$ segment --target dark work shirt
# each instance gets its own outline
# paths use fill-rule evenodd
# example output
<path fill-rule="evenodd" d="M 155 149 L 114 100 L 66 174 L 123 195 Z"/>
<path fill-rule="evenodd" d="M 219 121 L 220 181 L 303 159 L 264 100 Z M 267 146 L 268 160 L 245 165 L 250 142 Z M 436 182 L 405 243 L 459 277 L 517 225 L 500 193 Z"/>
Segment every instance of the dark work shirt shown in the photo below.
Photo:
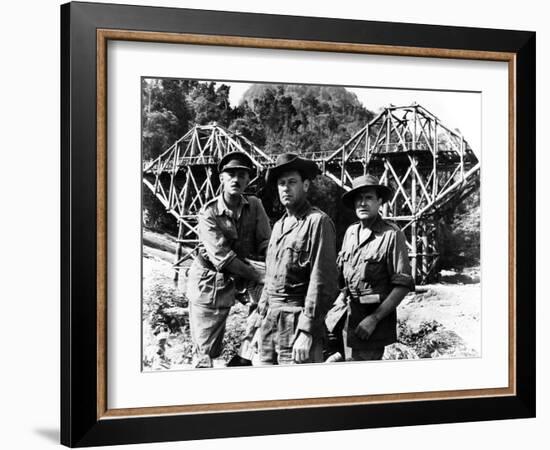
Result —
<path fill-rule="evenodd" d="M 368 315 L 373 313 L 395 286 L 402 286 L 414 291 L 414 282 L 411 272 L 406 241 L 404 234 L 396 225 L 383 219 L 379 215 L 370 227 L 360 237 L 361 226 L 359 222 L 353 224 L 347 229 L 338 258 L 338 266 L 340 277 L 339 286 L 347 291 L 351 314 L 348 318 L 348 345 L 357 348 L 368 348 L 376 345 L 383 346 L 396 341 L 396 315 L 395 311 L 391 313 L 379 323 L 372 336 L 364 342 L 355 336 L 354 331 L 359 322 Z"/>
<path fill-rule="evenodd" d="M 299 209 L 295 217 L 285 215 L 274 225 L 266 256 L 266 274 L 265 285 L 259 307 L 260 311 L 274 304 L 289 303 L 303 307 L 296 328 L 314 335 L 320 331 L 326 314 L 337 294 L 337 278 L 335 232 L 334 224 L 324 212 L 312 206 L 306 201 Z"/>

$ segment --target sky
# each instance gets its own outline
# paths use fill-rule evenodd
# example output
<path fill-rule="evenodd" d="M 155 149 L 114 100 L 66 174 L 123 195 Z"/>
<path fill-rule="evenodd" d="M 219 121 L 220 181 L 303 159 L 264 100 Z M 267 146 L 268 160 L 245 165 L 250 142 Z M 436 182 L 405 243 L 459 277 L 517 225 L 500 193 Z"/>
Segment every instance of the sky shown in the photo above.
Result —
<path fill-rule="evenodd" d="M 441 120 L 445 126 L 451 129 L 458 128 L 475 153 L 479 154 L 481 147 L 481 93 L 416 90 L 404 89 L 360 88 L 346 88 L 355 94 L 364 107 L 376 113 L 382 108 L 392 104 L 396 106 L 406 106 L 416 102 L 421 105 Z M 244 93 L 251 85 L 250 83 L 223 82 L 230 87 L 230 104 L 235 107 L 240 101 Z"/>

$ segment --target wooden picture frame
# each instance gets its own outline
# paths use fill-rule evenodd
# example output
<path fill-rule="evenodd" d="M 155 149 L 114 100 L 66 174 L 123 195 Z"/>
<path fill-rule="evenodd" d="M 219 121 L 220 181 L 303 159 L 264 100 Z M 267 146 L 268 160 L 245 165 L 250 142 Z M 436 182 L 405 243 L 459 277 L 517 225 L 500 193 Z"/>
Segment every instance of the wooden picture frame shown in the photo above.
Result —
<path fill-rule="evenodd" d="M 86 3 L 70 3 L 61 6 L 61 143 L 61 213 L 61 442 L 68 446 L 85 446 L 352 429 L 361 428 L 534 417 L 535 411 L 535 150 L 535 33 L 529 32 L 331 19 Z M 107 406 L 106 321 L 107 232 L 106 209 L 107 134 L 108 130 L 106 112 L 107 44 L 109 40 L 281 49 L 483 60 L 507 62 L 509 70 L 509 277 L 509 383 L 507 388 L 351 397 L 334 397 L 161 407 L 114 410 Z"/>

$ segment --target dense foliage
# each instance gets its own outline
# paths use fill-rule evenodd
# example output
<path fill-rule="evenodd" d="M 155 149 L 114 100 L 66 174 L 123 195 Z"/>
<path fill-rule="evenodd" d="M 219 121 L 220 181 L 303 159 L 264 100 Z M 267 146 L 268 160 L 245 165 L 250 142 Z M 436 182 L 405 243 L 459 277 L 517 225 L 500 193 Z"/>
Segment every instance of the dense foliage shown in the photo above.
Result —
<path fill-rule="evenodd" d="M 280 84 L 253 84 L 244 94 L 239 104 L 231 106 L 229 99 L 230 87 L 224 84 L 176 79 L 144 79 L 142 87 L 142 153 L 144 161 L 158 156 L 196 124 L 202 125 L 214 122 L 232 131 L 237 131 L 248 138 L 268 154 L 276 154 L 288 151 L 304 154 L 333 151 L 348 140 L 373 117 L 373 113 L 364 107 L 354 94 L 342 87 Z M 479 193 L 470 197 L 456 209 L 440 220 L 441 250 L 440 262 L 443 268 L 479 264 Z M 311 202 L 326 212 L 336 224 L 339 246 L 346 228 L 354 219 L 354 214 L 342 206 L 340 199 L 342 191 L 334 182 L 319 176 L 310 195 Z M 163 206 L 152 195 L 147 189 L 143 189 L 143 219 L 146 226 L 157 231 L 177 233 L 177 224 L 173 217 L 165 213 Z M 275 220 L 282 212 L 276 193 L 259 185 L 261 198 L 270 217 Z"/>
<path fill-rule="evenodd" d="M 480 264 L 480 193 L 479 188 L 460 203 L 455 209 L 450 211 L 440 222 L 439 230 L 440 264 L 440 269 L 457 269 L 474 266 Z"/>
<path fill-rule="evenodd" d="M 143 159 L 150 159 L 158 156 L 176 140 L 182 136 L 195 124 L 203 125 L 214 122 L 233 131 L 239 131 L 268 153 L 279 153 L 283 151 L 293 151 L 302 153 L 334 150 L 345 142 L 373 117 L 373 113 L 364 108 L 354 94 L 341 87 L 298 85 L 282 85 L 260 84 L 252 85 L 245 93 L 239 105 L 232 107 L 229 102 L 229 86 L 212 82 L 200 82 L 192 80 L 156 79 L 144 79 L 142 89 Z"/>
<path fill-rule="evenodd" d="M 344 143 L 373 117 L 372 113 L 363 107 L 355 95 L 340 87 L 297 85 L 279 85 L 261 84 L 253 85 L 244 93 L 241 103 L 232 108 L 229 102 L 229 89 L 228 85 L 189 80 L 159 79 L 144 79 L 142 89 L 142 107 L 143 159 L 148 160 L 158 156 L 193 126 L 213 122 L 244 135 L 269 154 L 291 151 L 299 153 L 330 152 Z M 338 214 L 341 189 L 330 180 L 320 177 L 310 197 L 313 203 L 328 213 L 336 223 L 341 237 L 345 228 L 353 219 L 353 213 Z M 145 188 L 143 198 L 143 218 L 146 226 L 157 231 L 176 233 L 176 221 L 164 212 L 162 205 Z M 274 220 L 281 212 L 276 197 L 272 192 L 266 191 L 264 201 L 267 211 Z"/>
<path fill-rule="evenodd" d="M 225 85 L 218 85 L 213 82 L 201 82 L 193 80 L 171 79 L 142 79 L 142 160 L 149 160 L 158 157 L 178 139 L 184 135 L 196 124 L 204 125 L 214 121 L 225 127 L 229 127 L 235 116 L 235 110 L 229 105 L 229 87 Z M 174 217 L 165 213 L 164 208 L 147 189 L 143 189 L 143 220 L 146 227 L 163 232 L 177 233 L 177 224 Z"/>
<path fill-rule="evenodd" d="M 302 85 L 275 85 L 257 84 L 251 86 L 244 95 L 241 105 L 237 108 L 238 114 L 252 121 L 250 126 L 248 121 L 236 121 L 231 128 L 242 132 L 270 154 L 291 151 L 299 153 L 324 152 L 332 151 L 350 139 L 352 135 L 373 118 L 373 113 L 365 109 L 354 94 L 341 87 Z"/>

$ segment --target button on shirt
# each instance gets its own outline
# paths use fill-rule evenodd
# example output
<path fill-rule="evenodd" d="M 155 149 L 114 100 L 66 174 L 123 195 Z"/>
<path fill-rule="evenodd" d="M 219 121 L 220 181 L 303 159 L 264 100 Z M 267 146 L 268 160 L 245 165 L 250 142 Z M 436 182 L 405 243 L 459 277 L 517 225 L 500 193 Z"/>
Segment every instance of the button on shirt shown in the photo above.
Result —
<path fill-rule="evenodd" d="M 335 228 L 330 218 L 323 212 L 312 206 L 306 201 L 299 209 L 295 217 L 285 215 L 275 223 L 266 256 L 266 272 L 265 285 L 259 305 L 259 311 L 265 311 L 268 306 L 273 307 L 284 305 L 303 307 L 298 319 L 296 329 L 313 334 L 321 333 L 325 315 L 337 294 L 337 276 L 335 238 Z"/>
<path fill-rule="evenodd" d="M 347 290 L 350 313 L 348 317 L 347 336 L 347 343 L 350 347 L 363 349 L 387 345 L 396 341 L 396 315 L 395 311 L 391 313 L 378 324 L 373 334 L 368 340 L 364 341 L 355 336 L 354 330 L 361 320 L 368 315 L 373 313 L 395 286 L 403 286 L 414 291 L 414 281 L 412 277 L 405 237 L 403 232 L 395 225 L 378 216 L 370 227 L 361 235 L 361 223 L 354 223 L 347 229 L 337 261 L 340 277 L 339 281 L 340 287 Z"/>
<path fill-rule="evenodd" d="M 190 301 L 204 306 L 219 307 L 228 307 L 234 304 L 235 294 L 234 278 L 224 270 L 234 258 L 243 258 L 260 259 L 267 247 L 271 233 L 271 229 L 267 215 L 260 200 L 253 196 L 241 197 L 241 203 L 236 214 L 227 206 L 221 194 L 206 204 L 198 214 L 198 233 L 199 239 L 198 256 L 194 261 L 189 271 L 187 294 Z"/>

